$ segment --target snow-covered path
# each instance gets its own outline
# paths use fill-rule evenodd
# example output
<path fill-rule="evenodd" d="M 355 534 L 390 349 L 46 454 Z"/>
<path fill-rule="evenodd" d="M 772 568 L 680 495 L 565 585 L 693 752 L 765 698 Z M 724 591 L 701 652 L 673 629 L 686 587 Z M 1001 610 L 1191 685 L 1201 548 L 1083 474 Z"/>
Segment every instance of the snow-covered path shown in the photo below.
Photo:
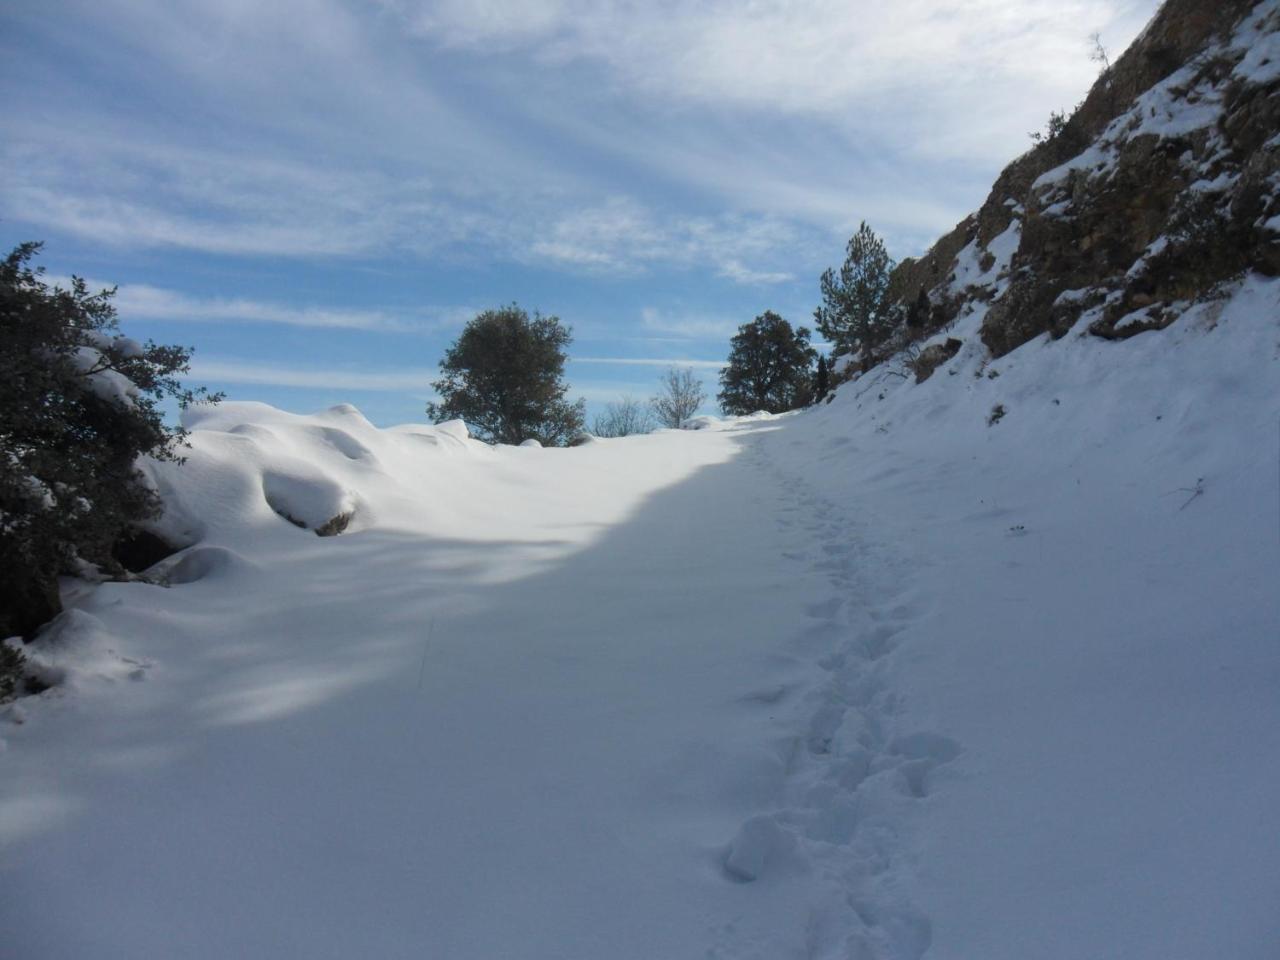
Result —
<path fill-rule="evenodd" d="M 851 544 L 831 509 L 777 473 L 763 447 L 768 421 L 725 432 L 671 433 L 569 451 L 514 451 L 467 469 L 497 538 L 431 538 L 380 528 L 323 541 L 279 523 L 275 538 L 255 540 L 252 565 L 239 554 L 215 575 L 171 588 L 107 585 L 83 602 L 149 680 L 131 685 L 82 683 L 75 696 L 33 705 L 29 724 L 14 729 L 4 796 L 13 843 L 4 857 L 4 906 L 19 956 L 624 958 L 822 955 L 865 925 L 867 940 L 914 958 L 928 943 L 927 926 L 903 903 L 882 901 L 834 850 L 854 840 L 853 793 L 874 766 L 903 766 L 913 789 L 923 791 L 929 768 L 953 749 L 943 740 L 890 741 L 877 729 L 878 753 L 832 746 L 846 710 L 861 708 L 873 725 L 885 692 L 853 663 L 845 605 L 853 588 Z M 902 609 L 885 610 L 856 660 L 869 663 L 888 647 Z M 893 868 L 893 841 L 874 837 L 877 875 Z M 502 504 L 500 486 L 519 482 L 521 504 Z"/>

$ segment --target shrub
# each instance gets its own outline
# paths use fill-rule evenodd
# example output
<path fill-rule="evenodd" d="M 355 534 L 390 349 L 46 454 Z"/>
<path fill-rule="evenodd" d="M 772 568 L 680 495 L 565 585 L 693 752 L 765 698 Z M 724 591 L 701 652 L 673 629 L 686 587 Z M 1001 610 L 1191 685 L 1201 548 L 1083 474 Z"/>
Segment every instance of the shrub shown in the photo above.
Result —
<path fill-rule="evenodd" d="M 649 410 L 641 401 L 629 396 L 625 396 L 617 402 L 607 404 L 604 414 L 596 415 L 590 432 L 597 437 L 622 437 L 653 432 L 655 424 L 653 417 Z"/>
<path fill-rule="evenodd" d="M 112 574 L 123 572 L 112 556 L 112 546 L 131 526 L 158 514 L 159 501 L 134 465 L 141 455 L 176 461 L 184 432 L 166 427 L 158 403 L 170 396 L 184 407 L 198 397 L 214 401 L 220 397 L 182 388 L 176 376 L 188 370 L 190 349 L 139 343 L 119 334 L 112 289 L 90 294 L 83 280 L 74 277 L 68 290 L 43 281 L 44 269 L 29 266 L 41 244 L 20 244 L 0 265 L 0 581 L 6 586 L 0 608 L 0 637 L 29 634 L 61 610 L 56 576 L 93 564 Z"/>
<path fill-rule="evenodd" d="M 672 367 L 664 375 L 659 384 L 659 392 L 651 398 L 650 404 L 660 424 L 666 427 L 677 429 L 688 419 L 694 415 L 706 398 L 702 385 L 691 369 Z"/>

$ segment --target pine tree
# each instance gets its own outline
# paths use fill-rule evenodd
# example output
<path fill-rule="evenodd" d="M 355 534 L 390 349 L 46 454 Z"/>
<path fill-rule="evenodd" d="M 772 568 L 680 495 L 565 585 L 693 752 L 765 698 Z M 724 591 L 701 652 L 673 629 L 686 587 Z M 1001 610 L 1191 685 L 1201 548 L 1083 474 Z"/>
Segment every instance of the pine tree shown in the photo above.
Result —
<path fill-rule="evenodd" d="M 838 274 L 829 269 L 822 275 L 820 282 L 823 304 L 815 310 L 815 319 L 819 332 L 835 346 L 836 354 L 857 354 L 866 366 L 872 360 L 874 348 L 887 339 L 892 330 L 888 308 L 889 280 L 894 264 L 881 240 L 864 221 L 848 243 L 846 259 Z"/>
<path fill-rule="evenodd" d="M 824 355 L 819 354 L 817 364 L 813 395 L 814 403 L 820 402 L 830 392 L 830 378 L 828 365 Z"/>

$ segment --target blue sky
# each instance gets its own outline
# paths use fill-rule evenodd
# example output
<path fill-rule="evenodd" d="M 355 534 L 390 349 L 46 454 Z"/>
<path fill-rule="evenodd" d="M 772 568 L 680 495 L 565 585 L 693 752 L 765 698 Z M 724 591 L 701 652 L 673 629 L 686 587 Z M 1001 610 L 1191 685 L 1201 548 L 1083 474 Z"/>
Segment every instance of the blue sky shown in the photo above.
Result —
<path fill-rule="evenodd" d="M 733 329 L 767 309 L 808 324 L 823 268 L 839 264 L 847 237 L 865 218 L 898 258 L 917 254 L 982 201 L 993 179 L 1053 111 L 1078 102 L 1098 70 L 1088 57 L 1093 31 L 1117 55 L 1153 14 L 1158 0 L 722 0 L 636 3 L 569 0 L 92 0 L 9 0 L 0 11 L 0 77 L 7 107 L 0 119 L 0 244 L 42 239 L 48 272 L 119 285 L 118 304 L 126 333 L 196 347 L 193 381 L 301 413 L 351 401 L 379 424 L 420 420 L 441 353 L 476 311 L 514 301 L 561 317 L 576 332 L 567 375 L 594 410 L 624 393 L 647 398 L 667 364 L 695 362 L 711 393 Z"/>

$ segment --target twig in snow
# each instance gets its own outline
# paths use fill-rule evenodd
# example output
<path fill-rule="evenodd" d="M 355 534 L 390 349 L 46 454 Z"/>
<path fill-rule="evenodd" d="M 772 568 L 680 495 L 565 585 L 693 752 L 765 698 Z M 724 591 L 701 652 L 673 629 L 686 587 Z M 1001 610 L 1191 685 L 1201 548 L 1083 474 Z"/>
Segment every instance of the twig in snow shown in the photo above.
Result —
<path fill-rule="evenodd" d="M 1184 509 L 1194 500 L 1204 494 L 1204 478 L 1198 478 L 1194 487 L 1179 488 L 1169 493 L 1174 493 L 1181 492 L 1190 493 L 1190 497 L 1180 506 L 1179 512 Z"/>

